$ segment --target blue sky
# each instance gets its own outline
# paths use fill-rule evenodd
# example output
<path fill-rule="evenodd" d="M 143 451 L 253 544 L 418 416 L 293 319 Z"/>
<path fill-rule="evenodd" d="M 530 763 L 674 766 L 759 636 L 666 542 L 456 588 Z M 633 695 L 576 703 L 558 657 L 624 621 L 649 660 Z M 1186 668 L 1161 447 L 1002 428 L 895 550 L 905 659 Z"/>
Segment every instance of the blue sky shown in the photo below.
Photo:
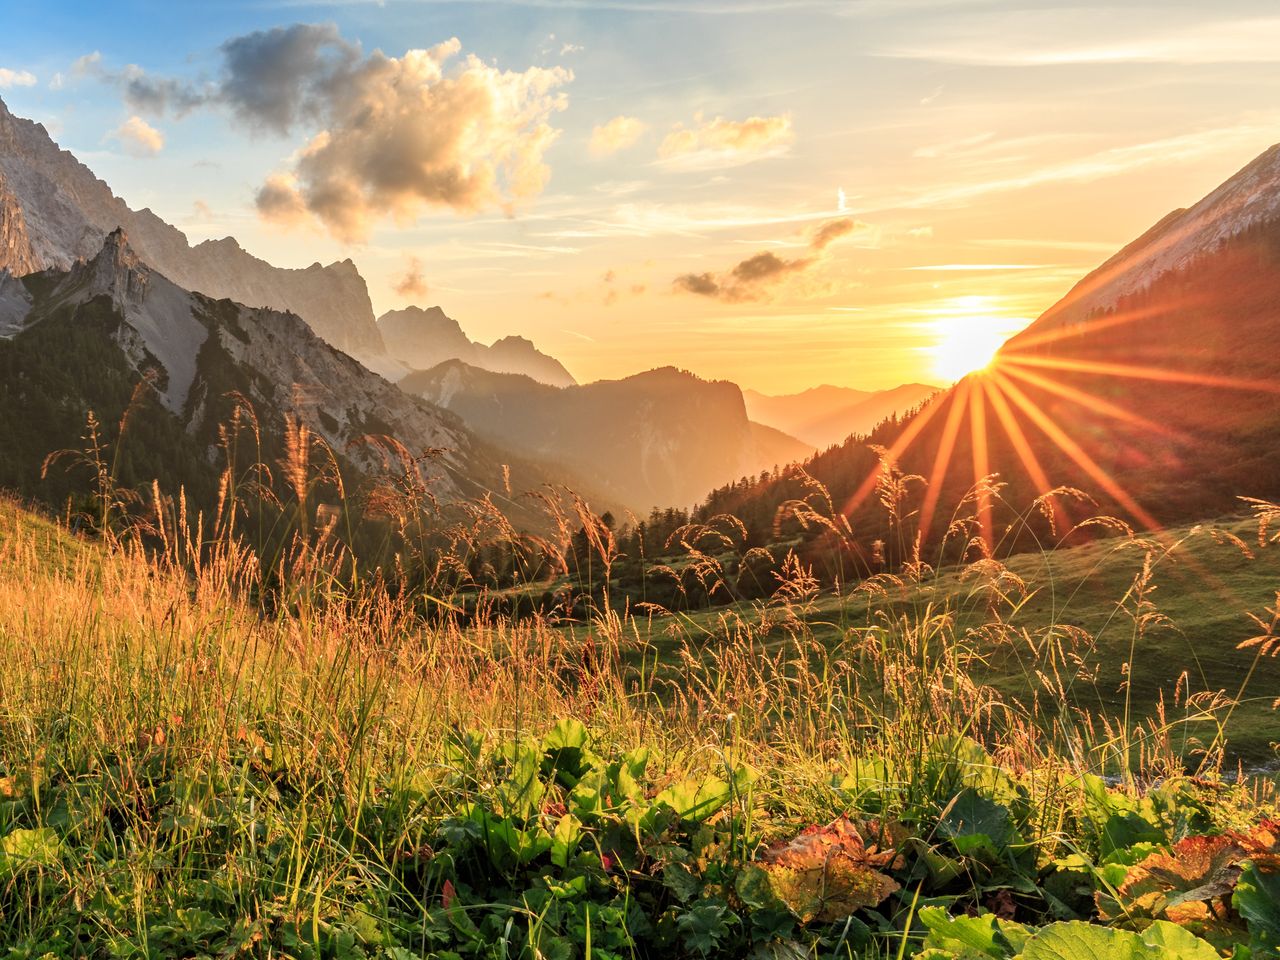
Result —
<path fill-rule="evenodd" d="M 148 206 L 198 240 L 233 233 L 250 251 L 287 267 L 351 257 L 362 268 L 377 309 L 438 303 L 481 340 L 519 332 L 560 357 L 581 379 L 620 376 L 666 362 L 776 393 L 825 381 L 872 388 L 947 377 L 938 353 L 958 336 L 1005 336 L 1039 313 L 1086 271 L 1174 207 L 1191 203 L 1280 137 L 1280 10 L 1259 2 L 1078 5 L 970 0 L 728 1 L 386 3 L 207 3 L 1 4 L 0 93 L 14 112 L 39 120 L 134 207 Z M 359 64 L 379 49 L 409 76 L 407 52 L 459 40 L 441 75 L 467 75 L 516 103 L 488 115 L 497 126 L 477 145 L 457 145 L 457 171 L 497 163 L 501 187 L 442 198 L 429 187 L 388 200 L 363 179 L 373 161 L 327 100 L 283 133 L 249 123 L 217 95 L 190 112 L 151 111 L 127 99 L 118 80 L 132 63 L 147 78 L 207 91 L 225 81 L 224 42 L 295 24 L 333 24 L 338 51 L 359 48 Z M 353 194 L 351 230 L 317 199 L 328 173 L 308 172 L 302 151 L 327 131 Z M 593 132 L 619 117 L 630 135 L 610 142 Z M 814 240 L 824 223 L 850 224 L 828 247 Z M 430 129 L 416 132 L 404 150 L 431 150 Z M 276 176 L 281 203 L 264 205 L 262 190 Z M 72 64 L 97 52 L 91 69 Z"/>

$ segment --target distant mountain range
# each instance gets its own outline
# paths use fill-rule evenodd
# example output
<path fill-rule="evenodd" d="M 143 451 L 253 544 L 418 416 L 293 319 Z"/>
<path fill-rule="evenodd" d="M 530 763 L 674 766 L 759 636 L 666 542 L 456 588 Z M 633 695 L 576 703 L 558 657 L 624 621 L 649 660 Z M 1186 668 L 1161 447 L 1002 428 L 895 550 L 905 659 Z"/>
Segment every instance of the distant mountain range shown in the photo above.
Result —
<path fill-rule="evenodd" d="M 770 396 L 749 389 L 743 391 L 748 415 L 752 420 L 772 426 L 818 449 L 842 443 L 852 435 L 869 433 L 877 424 L 891 416 L 900 414 L 917 406 L 941 388 L 913 383 L 882 391 L 866 391 L 843 387 L 823 385 L 790 395 Z"/>
<path fill-rule="evenodd" d="M 378 319 L 378 325 L 389 353 L 414 370 L 427 370 L 449 360 L 459 360 L 471 366 L 494 372 L 525 375 L 541 383 L 557 386 L 571 386 L 578 383 L 558 360 L 537 350 L 532 342 L 520 336 L 503 337 L 488 346 L 469 340 L 457 321 L 449 317 L 438 306 L 427 309 L 412 307 L 388 312 Z"/>
<path fill-rule="evenodd" d="M 727 381 L 707 381 L 675 368 L 661 368 L 619 380 L 559 388 L 536 382 L 528 376 L 494 373 L 452 360 L 402 379 L 400 387 L 454 413 L 484 438 L 527 457 L 564 463 L 575 473 L 592 479 L 598 489 L 641 513 L 656 505 L 692 504 L 716 484 L 793 461 L 809 452 L 808 446 L 776 430 L 749 422 L 740 388 Z"/>

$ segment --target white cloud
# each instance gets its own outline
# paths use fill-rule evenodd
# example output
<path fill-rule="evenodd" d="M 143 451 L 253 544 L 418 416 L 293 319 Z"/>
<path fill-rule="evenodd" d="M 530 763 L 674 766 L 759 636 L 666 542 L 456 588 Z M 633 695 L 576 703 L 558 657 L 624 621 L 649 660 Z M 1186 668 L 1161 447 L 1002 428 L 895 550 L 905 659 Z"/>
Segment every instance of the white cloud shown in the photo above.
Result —
<path fill-rule="evenodd" d="M 37 83 L 37 77 L 29 71 L 23 70 L 15 70 L 8 68 L 0 67 L 0 88 L 6 89 L 13 87 L 31 87 Z"/>
<path fill-rule="evenodd" d="M 741 121 L 730 120 L 719 116 L 708 122 L 697 114 L 693 128 L 678 124 L 665 138 L 659 149 L 659 156 L 665 164 L 681 169 L 704 170 L 736 166 L 785 153 L 795 138 L 790 115 L 768 116 L 753 116 Z"/>
<path fill-rule="evenodd" d="M 636 117 L 618 116 L 604 124 L 594 127 L 588 148 L 592 156 L 599 157 L 608 156 L 634 145 L 648 127 Z"/>
<path fill-rule="evenodd" d="M 1151 18 L 1150 9 L 1108 12 L 1104 42 L 1082 33 L 1080 12 L 1067 6 L 1057 9 L 1001 11 L 998 16 L 972 13 L 952 20 L 941 18 L 912 23 L 912 38 L 877 51 L 879 55 L 966 65 L 1005 66 L 1054 66 L 1080 64 L 1135 63 L 1207 64 L 1280 61 L 1280 16 L 1210 20 L 1170 16 L 1182 22 L 1162 24 Z"/>
<path fill-rule="evenodd" d="M 118 141 L 127 153 L 135 157 L 145 157 L 157 155 L 163 149 L 165 141 L 163 134 L 135 114 L 109 134 L 108 138 Z"/>

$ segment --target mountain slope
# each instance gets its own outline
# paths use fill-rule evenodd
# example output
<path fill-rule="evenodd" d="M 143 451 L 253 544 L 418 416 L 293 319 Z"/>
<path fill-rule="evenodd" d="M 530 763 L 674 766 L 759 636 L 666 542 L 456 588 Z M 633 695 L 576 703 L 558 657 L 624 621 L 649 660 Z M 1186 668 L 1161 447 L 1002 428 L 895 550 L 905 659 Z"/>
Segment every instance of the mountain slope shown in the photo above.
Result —
<path fill-rule="evenodd" d="M 749 390 L 743 392 L 748 414 L 755 421 L 773 426 L 819 449 L 841 443 L 851 435 L 868 433 L 876 424 L 890 416 L 913 408 L 939 389 L 922 384 L 905 384 L 888 390 L 868 391 L 824 385 L 791 395 L 770 396 Z"/>
<path fill-rule="evenodd" d="M 692 503 L 712 487 L 728 479 L 768 469 L 807 450 L 801 443 L 748 421 L 740 392 L 732 382 L 708 382 L 674 368 L 661 368 L 621 380 L 558 388 L 536 382 L 530 377 L 484 371 L 453 359 L 426 371 L 416 372 L 400 382 L 401 388 L 452 411 L 480 435 L 524 455 L 563 462 L 580 475 L 592 477 L 600 489 L 639 513 L 651 507 Z"/>
<path fill-rule="evenodd" d="M 350 354 L 380 354 L 383 349 L 366 286 L 350 259 L 324 267 L 317 263 L 303 269 L 279 269 L 245 252 L 232 237 L 190 245 L 185 235 L 147 209 L 133 211 L 71 153 L 61 150 L 40 124 L 13 116 L 0 100 L 0 269 L 19 276 L 45 269 L 68 270 L 76 261 L 95 257 L 108 233 L 122 226 L 140 257 L 180 287 L 258 307 L 292 311 L 303 317 L 322 338 Z"/>
<path fill-rule="evenodd" d="M 523 375 L 550 386 L 572 386 L 577 382 L 558 360 L 537 350 L 531 341 L 517 336 L 505 337 L 488 346 L 470 340 L 457 322 L 437 306 L 426 309 L 413 306 L 385 313 L 378 320 L 378 325 L 389 353 L 415 370 L 428 370 L 448 360 L 459 360 L 471 366 L 493 372 Z"/>
<path fill-rule="evenodd" d="M 1197 520 L 1241 510 L 1240 496 L 1280 501 L 1280 354 L 1272 347 L 1280 336 L 1280 148 L 1272 148 L 1194 206 L 1169 215 L 1087 277 L 1002 349 L 991 368 L 934 397 L 917 415 L 883 424 L 869 441 L 893 452 L 902 471 L 927 478 L 929 486 L 915 486 L 903 510 L 928 527 L 935 546 L 976 477 L 995 472 L 1005 487 L 987 502 L 987 539 L 998 539 L 1044 490 L 1065 485 L 1087 491 L 1094 505 L 1068 505 L 1057 521 L 1103 512 L 1144 528 Z M 892 539 L 869 483 L 877 474 L 876 454 L 864 444 L 851 442 L 805 461 L 804 470 L 827 485 L 863 540 Z M 706 513 L 741 512 L 764 530 L 784 502 L 805 492 L 797 475 L 716 490 L 701 510 Z M 1033 511 L 1030 525 L 1051 543 L 1061 536 Z M 977 499 L 959 509 L 982 515 Z"/>
<path fill-rule="evenodd" d="M 143 262 L 120 231 L 114 231 L 94 258 L 63 271 L 45 271 L 16 280 L 0 275 L 0 324 L 8 334 L 0 342 L 0 484 L 56 500 L 71 489 L 55 481 L 50 488 L 39 481 L 40 462 L 53 449 L 79 447 L 87 412 L 92 409 L 108 434 L 129 414 L 129 457 L 137 462 L 122 480 L 145 485 L 156 478 L 167 491 L 184 484 L 191 493 L 210 492 L 220 428 L 230 419 L 234 396 L 247 400 L 256 411 L 263 462 L 274 464 L 286 454 L 288 416 L 328 442 L 352 481 L 383 470 L 382 457 L 362 440 L 369 435 L 395 436 L 413 455 L 438 450 L 427 466 L 435 493 L 442 501 L 492 492 L 520 518 L 521 508 L 505 496 L 504 462 L 511 467 L 509 482 L 520 489 L 534 489 L 554 478 L 520 459 L 505 456 L 471 434 L 456 416 L 408 395 L 319 338 L 299 317 L 185 291 Z M 145 381 L 138 410 L 134 388 Z"/>

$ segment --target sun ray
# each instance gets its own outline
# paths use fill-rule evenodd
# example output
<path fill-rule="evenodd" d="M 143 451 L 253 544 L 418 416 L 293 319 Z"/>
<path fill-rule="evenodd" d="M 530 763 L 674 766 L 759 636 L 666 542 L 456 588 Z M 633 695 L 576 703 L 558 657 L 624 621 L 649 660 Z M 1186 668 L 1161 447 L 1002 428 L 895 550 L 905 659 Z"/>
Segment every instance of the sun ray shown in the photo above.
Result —
<path fill-rule="evenodd" d="M 1074 461 L 1109 495 L 1143 525 L 1152 529 L 1159 529 L 1162 525 L 1146 510 L 1049 417 L 1034 404 L 1021 390 L 998 370 L 991 374 L 997 379 L 1002 390 L 1056 445 Z"/>
<path fill-rule="evenodd" d="M 1029 330 L 1014 337 L 1008 344 L 1008 353 L 1002 352 L 1000 358 L 1015 356 L 1020 352 L 1075 338 L 1083 334 L 1089 334 L 1155 317 L 1166 311 L 1166 306 L 1149 306 L 1107 316 L 1088 319 L 1082 324 L 1065 324 L 1043 331 L 1033 333 Z M 1193 306 L 1197 301 L 1185 301 L 1184 306 Z M 1203 297 L 1197 299 L 1208 301 Z"/>
<path fill-rule="evenodd" d="M 939 396 L 925 404 L 885 453 L 885 459 L 892 462 L 898 459 L 945 404 L 945 396 Z M 882 470 L 878 464 L 863 481 L 846 503 L 843 512 L 846 516 L 851 516 L 874 491 Z"/>
<path fill-rule="evenodd" d="M 949 466 L 962 419 L 967 408 L 968 395 L 972 387 L 971 380 L 967 378 L 957 385 L 952 396 L 951 404 L 939 443 L 920 514 L 919 533 L 922 538 L 927 537 L 941 493 L 942 482 Z"/>
<path fill-rule="evenodd" d="M 1081 390 L 1068 386 L 1043 375 L 1010 365 L 1002 368 L 1003 372 L 1102 414 L 1131 424 L 1172 439 L 1187 442 L 1186 434 L 1147 418 Z"/>
<path fill-rule="evenodd" d="M 1280 383 L 1271 380 L 1243 379 L 1128 364 L 1110 363 L 1062 358 L 1046 358 L 1015 355 L 1001 358 L 1002 364 L 1025 365 L 1063 371 L 1090 373 L 1106 376 L 1112 376 L 1172 383 L 1181 383 L 1238 390 L 1280 394 Z"/>
<path fill-rule="evenodd" d="M 978 376 L 977 387 L 969 390 L 969 414 L 974 480 L 977 491 L 977 507 L 979 528 L 985 554 L 989 556 L 994 546 L 994 533 L 990 495 L 984 482 L 991 472 L 986 420 L 984 377 Z"/>
<path fill-rule="evenodd" d="M 990 377 L 982 379 L 982 387 L 1015 452 L 1040 497 L 1046 494 L 1053 488 L 1046 472 L 1041 464 L 997 383 Z M 1062 505 L 1046 500 L 1048 509 L 1060 514 L 1064 524 L 1070 525 L 1070 515 Z"/>

